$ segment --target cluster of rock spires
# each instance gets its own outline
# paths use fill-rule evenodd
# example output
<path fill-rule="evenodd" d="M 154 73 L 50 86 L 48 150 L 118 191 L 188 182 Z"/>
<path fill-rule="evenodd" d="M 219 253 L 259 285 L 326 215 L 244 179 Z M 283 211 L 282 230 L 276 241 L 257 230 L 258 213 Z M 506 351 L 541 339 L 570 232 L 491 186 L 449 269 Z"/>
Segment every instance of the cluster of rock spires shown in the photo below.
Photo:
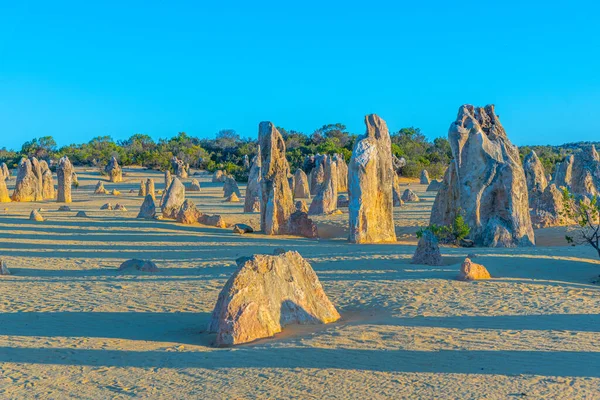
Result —
<path fill-rule="evenodd" d="M 509 140 L 492 105 L 483 108 L 464 105 L 459 110 L 456 121 L 452 123 L 448 135 L 453 155 L 453 159 L 445 174 L 443 182 L 434 202 L 430 220 L 431 224 L 450 226 L 460 212 L 471 229 L 470 235 L 475 245 L 497 247 L 529 246 L 534 244 L 535 240 L 529 212 L 529 200 L 525 174 L 520 161 L 518 150 Z"/>
<path fill-rule="evenodd" d="M 250 168 L 248 181 L 245 195 L 244 210 L 245 213 L 260 212 L 260 205 L 262 200 L 261 187 L 262 174 L 261 170 L 262 162 L 262 155 L 260 145 L 258 145 L 257 154 L 253 157 L 251 166 Z"/>
<path fill-rule="evenodd" d="M 123 181 L 122 174 L 122 169 L 119 165 L 117 159 L 113 156 L 105 168 L 105 172 L 108 176 L 109 177 L 109 181 L 115 183 L 121 182 Z"/>
<path fill-rule="evenodd" d="M 8 199 L 8 191 L 6 185 L 6 179 L 10 176 L 5 164 L 1 167 L 0 186 L 0 202 L 7 202 L 11 201 L 22 202 L 30 202 L 57 199 L 58 202 L 63 202 L 67 203 L 71 202 L 71 188 L 73 176 L 73 166 L 67 157 L 60 158 L 57 169 L 58 185 L 58 191 L 55 191 L 53 176 L 47 162 L 43 160 L 39 161 L 34 157 L 21 159 L 19 164 L 15 187 L 12 197 Z"/>
<path fill-rule="evenodd" d="M 325 156 L 322 156 L 321 164 L 323 167 L 323 181 L 319 184 L 317 192 L 310 205 L 308 215 L 324 214 L 329 214 L 333 212 L 337 209 L 338 191 L 339 179 L 337 167 L 337 162 L 331 157 Z"/>
<path fill-rule="evenodd" d="M 311 237 L 317 237 L 317 229 L 313 222 L 303 212 L 295 211 L 292 191 L 288 179 L 290 172 L 289 165 L 285 155 L 285 143 L 280 133 L 271 122 L 260 122 L 259 127 L 259 145 L 261 149 L 260 180 L 260 190 L 261 200 L 260 204 L 261 220 L 261 230 L 267 235 L 280 235 L 285 234 L 306 236 Z"/>

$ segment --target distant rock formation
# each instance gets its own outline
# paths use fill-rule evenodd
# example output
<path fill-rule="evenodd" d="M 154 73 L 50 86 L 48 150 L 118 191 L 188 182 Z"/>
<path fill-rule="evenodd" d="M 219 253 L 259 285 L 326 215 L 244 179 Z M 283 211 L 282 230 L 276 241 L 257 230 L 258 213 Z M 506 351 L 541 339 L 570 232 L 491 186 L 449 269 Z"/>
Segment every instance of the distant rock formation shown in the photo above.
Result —
<path fill-rule="evenodd" d="M 241 194 L 238 187 L 237 183 L 233 177 L 231 176 L 226 176 L 224 180 L 223 191 L 224 192 L 223 197 L 227 198 L 231 196 L 231 194 L 235 193 L 238 198 L 241 197 Z"/>
<path fill-rule="evenodd" d="M 197 179 L 192 179 L 192 180 L 188 188 L 188 191 L 193 192 L 200 192 L 201 190 L 200 184 Z"/>
<path fill-rule="evenodd" d="M 224 181 L 225 175 L 222 170 L 216 170 L 213 175 L 212 180 L 213 183 L 220 183 Z"/>
<path fill-rule="evenodd" d="M 262 198 L 261 191 L 261 161 L 261 149 L 258 145 L 257 154 L 253 158 L 249 173 L 248 181 L 246 189 L 244 207 L 244 213 L 256 212 L 260 212 L 260 199 Z M 259 200 L 257 205 L 256 199 Z"/>
<path fill-rule="evenodd" d="M 261 122 L 259 126 L 259 143 L 262 155 L 261 166 L 261 230 L 268 235 L 289 234 L 289 219 L 294 209 L 293 198 L 287 178 L 289 171 L 289 166 L 285 154 L 285 143 L 280 133 L 271 122 Z"/>
<path fill-rule="evenodd" d="M 333 161 L 336 163 L 338 179 L 338 192 L 347 192 L 348 188 L 348 166 L 345 161 L 343 155 L 339 154 L 335 154 L 333 157 Z"/>
<path fill-rule="evenodd" d="M 523 167 L 526 179 L 527 186 L 529 194 L 529 203 L 531 207 L 538 196 L 541 196 L 548 184 L 543 165 L 533 149 L 524 159 L 523 163 Z"/>
<path fill-rule="evenodd" d="M 1 164 L 0 162 L 0 179 L 4 178 L 4 180 L 8 180 L 10 177 L 10 172 L 6 164 L 7 163 L 2 162 Z"/>
<path fill-rule="evenodd" d="M 567 183 L 572 193 L 577 195 L 586 197 L 589 199 L 600 194 L 600 157 L 597 152 L 594 145 L 582 148 L 579 152 L 575 153 L 572 166 L 572 172 L 571 181 Z"/>
<path fill-rule="evenodd" d="M 421 171 L 420 178 L 420 184 L 428 185 L 430 184 L 430 180 L 428 172 L 425 168 Z"/>
<path fill-rule="evenodd" d="M 2 260 L 0 260 L 0 275 L 4 276 L 9 275 L 10 275 L 10 272 L 7 265 L 6 261 Z"/>
<path fill-rule="evenodd" d="M 144 180 L 141 180 L 140 182 L 140 186 L 138 192 L 138 197 L 145 197 L 146 195 L 146 186 Z"/>
<path fill-rule="evenodd" d="M 314 196 L 319 192 L 320 187 L 323 182 L 325 174 L 324 169 L 323 160 L 323 156 L 317 154 L 314 158 L 315 167 L 310 171 L 309 179 L 310 185 L 310 194 Z"/>
<path fill-rule="evenodd" d="M 311 197 L 310 190 L 308 182 L 308 178 L 305 172 L 299 167 L 294 174 L 294 199 L 308 199 Z"/>
<path fill-rule="evenodd" d="M 572 176 L 572 172 L 574 160 L 574 155 L 571 154 L 565 158 L 562 162 L 557 163 L 555 167 L 555 173 L 553 181 L 557 187 L 565 187 L 569 188 L 571 184 Z"/>
<path fill-rule="evenodd" d="M 176 217 L 177 222 L 184 224 L 191 224 L 198 223 L 199 219 L 202 214 L 197 208 L 193 201 L 189 199 L 186 199 L 181 206 L 178 211 Z"/>
<path fill-rule="evenodd" d="M 459 213 L 463 215 L 466 223 L 471 229 L 470 237 L 477 246 L 502 247 L 527 246 L 533 245 L 535 240 L 529 212 L 528 195 L 525 174 L 519 158 L 518 148 L 511 143 L 494 110 L 494 105 L 489 105 L 484 108 L 465 105 L 459 109 L 457 119 L 452 124 L 449 130 L 449 140 L 452 149 L 453 159 L 445 174 L 442 188 L 438 191 L 431 214 L 430 223 L 447 226 L 451 225 Z"/>
<path fill-rule="evenodd" d="M 33 221 L 42 222 L 45 220 L 38 210 L 34 210 L 32 211 L 31 211 L 29 219 Z"/>
<path fill-rule="evenodd" d="M 392 191 L 393 199 L 393 205 L 394 207 L 398 207 L 402 206 L 405 202 L 401 199 L 402 195 L 400 187 L 400 181 L 398 175 L 394 172 L 393 181 Z"/>
<path fill-rule="evenodd" d="M 418 202 L 421 200 L 420 199 L 412 190 L 407 188 L 403 193 L 401 199 L 404 202 Z"/>
<path fill-rule="evenodd" d="M 432 232 L 428 229 L 423 231 L 414 254 L 411 263 L 416 264 L 438 266 L 443 264 L 442 257 L 440 252 L 438 240 Z"/>
<path fill-rule="evenodd" d="M 225 202 L 233 203 L 237 203 L 241 201 L 240 200 L 238 196 L 237 196 L 235 192 L 232 192 L 225 200 Z"/>
<path fill-rule="evenodd" d="M 460 272 L 458 279 L 464 281 L 479 280 L 490 279 L 491 277 L 489 273 L 486 268 L 482 265 L 474 263 L 467 257 L 462 264 Z"/>
<path fill-rule="evenodd" d="M 175 174 L 178 178 L 183 179 L 188 178 L 189 166 L 189 164 L 187 164 L 182 160 L 181 160 L 174 156 L 171 160 L 171 164 Z"/>
<path fill-rule="evenodd" d="M 148 178 L 145 183 L 145 189 L 146 195 L 150 195 L 151 196 L 154 201 L 155 199 L 155 192 L 156 194 L 155 188 L 155 184 L 154 179 L 150 178 Z"/>
<path fill-rule="evenodd" d="M 165 192 L 167 191 L 171 184 L 173 179 L 171 172 L 168 170 L 166 170 L 164 174 Z"/>
<path fill-rule="evenodd" d="M 350 232 L 349 241 L 355 243 L 368 243 L 396 241 L 393 217 L 393 195 L 392 191 L 394 172 L 392 165 L 391 142 L 386 122 L 373 113 L 365 117 L 366 133 L 357 138 L 349 165 L 348 183 L 349 205 L 349 228 Z"/>
<path fill-rule="evenodd" d="M 71 190 L 72 186 L 73 172 L 73 168 L 72 164 L 67 156 L 63 156 L 59 161 L 57 168 L 57 177 L 58 185 L 57 202 L 70 203 L 72 202 Z"/>
<path fill-rule="evenodd" d="M 250 168 L 250 162 L 249 157 L 246 153 L 243 158 L 243 167 L 246 171 L 247 170 Z"/>
<path fill-rule="evenodd" d="M 110 203 L 106 203 L 99 208 L 102 210 L 113 210 L 114 208 L 112 204 Z"/>
<path fill-rule="evenodd" d="M 110 182 L 115 182 L 115 183 L 124 181 L 123 180 L 122 175 L 122 169 L 119 165 L 117 161 L 116 157 L 113 156 L 110 160 L 108 164 L 105 168 L 105 171 L 108 175 Z"/>
<path fill-rule="evenodd" d="M 98 181 L 94 190 L 94 194 L 108 194 L 108 191 L 106 190 L 102 181 Z"/>
<path fill-rule="evenodd" d="M 155 263 L 150 260 L 131 259 L 126 261 L 121 264 L 117 271 L 120 272 L 146 272 L 155 273 L 159 272 L 159 268 L 157 267 Z"/>
<path fill-rule="evenodd" d="M 6 182 L 7 178 L 5 175 L 4 176 L 0 176 L 0 203 L 12 202 L 11 201 L 11 200 Z M 0 172 L 1 174 L 2 170 L 0 167 Z"/>
<path fill-rule="evenodd" d="M 156 200 L 149 194 L 147 194 L 142 204 L 139 212 L 137 216 L 137 218 L 149 219 L 153 219 L 155 217 L 156 213 L 156 207 L 154 201 Z"/>
<path fill-rule="evenodd" d="M 339 179 L 338 175 L 336 162 L 330 157 L 324 155 L 322 164 L 324 167 L 324 175 L 323 182 L 319 185 L 319 189 L 316 195 L 313 199 L 309 208 L 309 215 L 329 214 L 337 209 L 338 188 L 338 183 Z"/>
<path fill-rule="evenodd" d="M 335 322 L 341 317 L 324 292 L 317 276 L 311 266 L 298 252 L 291 251 L 273 255 L 255 255 L 250 258 L 241 258 L 237 260 L 238 269 L 228 281 L 220 293 L 207 331 L 217 333 L 216 346 L 224 346 L 250 342 L 261 338 L 270 337 L 279 332 L 288 324 L 321 324 Z"/>
<path fill-rule="evenodd" d="M 541 194 L 531 197 L 534 199 L 531 203 L 531 217 L 532 225 L 535 229 L 548 227 L 569 225 L 575 222 L 564 216 L 564 204 L 563 195 L 560 189 L 557 188 L 555 184 L 549 184 Z"/>
<path fill-rule="evenodd" d="M 174 177 L 170 186 L 160 203 L 163 218 L 168 218 L 175 219 L 180 208 L 185 200 L 185 188 L 182 182 L 178 178 Z"/>

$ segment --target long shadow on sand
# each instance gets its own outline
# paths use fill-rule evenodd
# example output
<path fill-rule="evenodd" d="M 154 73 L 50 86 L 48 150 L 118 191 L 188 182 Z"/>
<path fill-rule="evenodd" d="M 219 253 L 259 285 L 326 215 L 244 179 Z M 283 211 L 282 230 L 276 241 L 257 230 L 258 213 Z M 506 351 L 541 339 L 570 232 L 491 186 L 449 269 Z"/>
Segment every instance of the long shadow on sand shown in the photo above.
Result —
<path fill-rule="evenodd" d="M 210 345 L 205 336 L 199 334 L 208 327 L 210 313 L 195 313 L 115 312 L 21 312 L 17 313 L 0 313 L 0 334 L 14 336 L 67 337 L 80 337 L 107 338 L 163 342 L 170 342 L 201 345 Z"/>
<path fill-rule="evenodd" d="M 207 352 L 122 351 L 116 350 L 97 350 L 62 348 L 20 348 L 0 347 L 0 362 L 106 367 L 171 368 L 181 369 L 188 368 L 220 369 L 235 368 L 274 368 L 293 369 L 298 368 L 363 370 L 371 371 L 419 373 L 496 374 L 513 376 L 522 374 L 546 376 L 600 377 L 600 353 L 559 351 L 447 351 L 370 350 L 307 348 L 246 347 L 235 349 L 217 349 Z"/>

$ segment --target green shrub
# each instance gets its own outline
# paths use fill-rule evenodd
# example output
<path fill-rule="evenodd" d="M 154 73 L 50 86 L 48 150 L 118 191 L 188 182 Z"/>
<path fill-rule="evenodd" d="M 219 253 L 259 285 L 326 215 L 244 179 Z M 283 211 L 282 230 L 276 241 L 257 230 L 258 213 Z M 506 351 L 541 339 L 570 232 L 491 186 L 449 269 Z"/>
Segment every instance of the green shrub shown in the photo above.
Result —
<path fill-rule="evenodd" d="M 457 215 L 451 226 L 443 226 L 432 224 L 424 228 L 419 229 L 416 234 L 418 239 L 420 239 L 425 231 L 429 231 L 437 238 L 440 243 L 458 245 L 469 235 L 470 229 L 461 215 Z"/>

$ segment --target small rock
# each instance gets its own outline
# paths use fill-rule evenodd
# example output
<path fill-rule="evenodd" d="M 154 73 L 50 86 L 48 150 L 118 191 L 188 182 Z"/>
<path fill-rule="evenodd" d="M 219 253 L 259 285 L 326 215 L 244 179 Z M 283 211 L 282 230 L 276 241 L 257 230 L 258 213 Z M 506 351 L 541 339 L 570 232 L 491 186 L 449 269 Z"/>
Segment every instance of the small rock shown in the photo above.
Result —
<path fill-rule="evenodd" d="M 236 193 L 231 193 L 225 200 L 225 202 L 231 202 L 236 203 L 240 202 L 240 200 Z"/>
<path fill-rule="evenodd" d="M 10 275 L 10 272 L 7 266 L 7 264 L 4 260 L 0 260 L 0 276 L 3 275 Z"/>
<path fill-rule="evenodd" d="M 233 228 L 233 232 L 235 233 L 242 234 L 255 232 L 251 226 L 244 224 L 235 224 Z"/>
<path fill-rule="evenodd" d="M 126 261 L 121 264 L 117 271 L 119 272 L 130 271 L 135 271 L 155 273 L 160 271 L 154 262 L 150 260 L 131 259 Z"/>
<path fill-rule="evenodd" d="M 33 221 L 42 222 L 44 221 L 44 219 L 40 213 L 36 210 L 33 210 L 30 214 L 30 215 L 29 219 Z"/>
<path fill-rule="evenodd" d="M 477 280 L 490 279 L 491 277 L 489 273 L 486 268 L 482 265 L 474 263 L 467 257 L 462 264 L 460 274 L 457 279 L 464 281 L 471 280 Z"/>
<path fill-rule="evenodd" d="M 83 211 L 79 211 L 78 213 L 77 211 L 76 217 L 83 218 L 87 218 L 87 214 Z"/>
<path fill-rule="evenodd" d="M 121 211 L 127 211 L 126 207 L 121 204 L 117 203 L 114 208 L 114 210 Z"/>
<path fill-rule="evenodd" d="M 420 200 L 418 196 L 410 189 L 406 189 L 403 194 L 401 198 L 402 201 L 407 202 L 419 202 Z"/>
<path fill-rule="evenodd" d="M 113 205 L 111 203 L 107 203 L 103 205 L 99 208 L 102 210 L 113 210 Z"/>
<path fill-rule="evenodd" d="M 71 211 L 70 207 L 68 206 L 60 206 L 58 209 L 58 211 Z"/>

